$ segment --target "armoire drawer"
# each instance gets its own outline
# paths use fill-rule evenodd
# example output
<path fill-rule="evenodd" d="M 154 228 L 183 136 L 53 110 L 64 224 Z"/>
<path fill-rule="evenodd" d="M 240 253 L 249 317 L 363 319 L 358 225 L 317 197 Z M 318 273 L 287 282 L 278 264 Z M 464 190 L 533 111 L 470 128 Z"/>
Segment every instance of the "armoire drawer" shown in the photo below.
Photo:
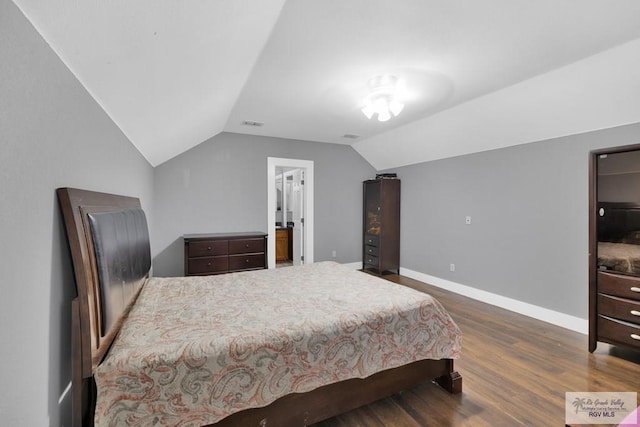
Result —
<path fill-rule="evenodd" d="M 379 266 L 379 259 L 377 256 L 367 255 L 365 257 L 364 263 L 369 265 L 375 268 L 378 268 Z"/>
<path fill-rule="evenodd" d="M 379 247 L 379 235 L 365 234 L 364 239 L 364 244 L 367 245 L 372 246 Z"/>
<path fill-rule="evenodd" d="M 640 324 L 640 301 L 635 301 L 608 295 L 600 294 L 598 296 L 598 313 L 605 316 Z"/>
<path fill-rule="evenodd" d="M 605 316 L 599 315 L 597 320 L 598 336 L 600 340 L 615 343 L 627 345 L 638 348 L 640 345 L 640 325 L 628 322 L 618 320 Z"/>
<path fill-rule="evenodd" d="M 634 300 L 640 300 L 640 278 L 632 276 L 621 275 L 602 272 L 598 272 L 597 279 L 598 292 Z"/>
<path fill-rule="evenodd" d="M 379 251 L 378 247 L 375 246 L 365 245 L 365 257 L 369 256 L 373 256 L 377 257 L 379 253 Z"/>

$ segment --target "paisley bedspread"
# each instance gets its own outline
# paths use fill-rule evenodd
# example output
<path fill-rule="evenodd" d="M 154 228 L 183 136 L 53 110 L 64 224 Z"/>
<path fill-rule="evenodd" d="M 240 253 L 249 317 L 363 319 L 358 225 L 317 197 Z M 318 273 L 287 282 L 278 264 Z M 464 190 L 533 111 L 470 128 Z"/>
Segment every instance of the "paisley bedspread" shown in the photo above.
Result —
<path fill-rule="evenodd" d="M 108 354 L 95 373 L 98 392 L 95 419 L 97 426 L 146 425 L 197 426 L 214 423 L 231 414 L 244 409 L 264 406 L 287 394 L 308 391 L 324 385 L 352 378 L 363 378 L 380 371 L 424 359 L 459 358 L 462 337 L 457 326 L 439 303 L 428 295 L 331 262 L 323 262 L 304 266 L 201 277 L 153 278 L 148 280 Z"/>

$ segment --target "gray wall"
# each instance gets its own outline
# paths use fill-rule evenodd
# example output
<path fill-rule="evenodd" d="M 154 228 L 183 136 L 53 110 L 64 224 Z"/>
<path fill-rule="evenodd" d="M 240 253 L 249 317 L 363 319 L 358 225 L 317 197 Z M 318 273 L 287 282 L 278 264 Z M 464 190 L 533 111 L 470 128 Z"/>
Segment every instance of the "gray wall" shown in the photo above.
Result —
<path fill-rule="evenodd" d="M 244 231 L 267 231 L 267 157 L 291 158 L 314 161 L 315 197 L 314 251 L 315 261 L 331 260 L 331 250 L 336 250 L 338 262 L 355 262 L 361 260 L 362 212 L 362 181 L 375 176 L 375 171 L 351 146 L 317 143 L 285 139 L 223 133 L 155 168 L 155 225 L 152 235 L 160 252 L 154 259 L 154 276 L 183 275 L 183 234 L 192 233 Z"/>
<path fill-rule="evenodd" d="M 404 167 L 394 170 L 402 180 L 401 266 L 413 270 L 582 318 L 587 318 L 588 252 L 588 152 L 593 149 L 640 143 L 640 123 L 616 128 Z M 473 217 L 470 225 L 465 224 L 466 215 Z M 455 272 L 448 271 L 450 263 L 455 263 Z"/>
<path fill-rule="evenodd" d="M 0 424 L 8 426 L 70 426 L 70 393 L 59 404 L 58 400 L 70 381 L 70 301 L 76 294 L 67 245 L 55 192 L 56 187 L 69 186 L 140 196 L 149 214 L 152 207 L 153 179 L 152 169 L 67 69 L 12 2 L 0 0 L 0 143 L 0 234 L 2 241 L 0 248 L 1 293 L 0 300 L 0 383 Z"/>

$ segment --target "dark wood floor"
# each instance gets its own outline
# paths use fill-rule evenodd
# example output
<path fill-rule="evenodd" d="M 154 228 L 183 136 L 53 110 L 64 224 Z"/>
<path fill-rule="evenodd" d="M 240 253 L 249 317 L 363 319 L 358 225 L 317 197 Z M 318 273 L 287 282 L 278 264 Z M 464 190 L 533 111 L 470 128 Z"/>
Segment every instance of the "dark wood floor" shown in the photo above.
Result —
<path fill-rule="evenodd" d="M 463 353 L 455 368 L 463 376 L 463 394 L 451 395 L 434 384 L 428 383 L 315 425 L 316 427 L 395 426 L 399 427 L 456 426 L 563 426 L 565 418 L 565 391 L 640 391 L 640 353 L 603 344 L 592 354 L 587 351 L 587 336 L 436 288 L 405 277 L 391 275 L 384 278 L 431 294 L 444 305 L 463 332 Z"/>

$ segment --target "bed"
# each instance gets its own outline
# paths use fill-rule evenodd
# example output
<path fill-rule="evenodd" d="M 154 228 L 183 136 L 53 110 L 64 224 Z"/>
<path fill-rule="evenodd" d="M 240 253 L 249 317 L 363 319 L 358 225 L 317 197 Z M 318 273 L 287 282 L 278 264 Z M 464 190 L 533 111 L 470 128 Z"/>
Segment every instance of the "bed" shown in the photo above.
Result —
<path fill-rule="evenodd" d="M 461 393 L 462 379 L 453 366 L 461 351 L 460 331 L 441 305 L 430 296 L 330 262 L 273 270 L 264 270 L 203 277 L 148 278 L 151 264 L 146 218 L 137 198 L 66 188 L 57 190 L 74 266 L 77 297 L 72 303 L 73 351 L 73 425 L 136 425 L 227 426 L 308 425 L 331 417 L 427 381 L 435 381 L 451 393 Z"/>

